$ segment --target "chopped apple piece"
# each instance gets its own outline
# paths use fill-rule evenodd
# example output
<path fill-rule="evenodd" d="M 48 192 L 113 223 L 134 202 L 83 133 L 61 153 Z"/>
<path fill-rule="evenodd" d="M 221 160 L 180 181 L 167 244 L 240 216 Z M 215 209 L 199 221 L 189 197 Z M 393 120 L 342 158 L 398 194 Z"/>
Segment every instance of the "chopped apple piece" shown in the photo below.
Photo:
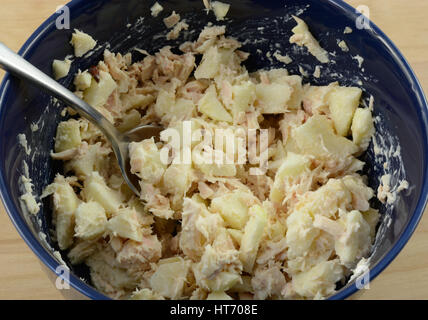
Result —
<path fill-rule="evenodd" d="M 96 46 L 97 42 L 89 35 L 76 29 L 75 28 L 75 32 L 72 35 L 71 44 L 73 45 L 76 58 L 77 57 L 81 57 Z"/>
<path fill-rule="evenodd" d="M 83 72 L 79 71 L 76 75 L 73 82 L 76 88 L 76 90 L 78 90 L 82 91 L 87 89 L 90 87 L 92 80 L 92 76 L 87 70 Z"/>
<path fill-rule="evenodd" d="M 255 92 L 256 88 L 255 84 L 250 81 L 247 81 L 237 85 L 232 86 L 232 90 L 233 100 L 231 107 L 233 118 L 236 119 L 241 112 L 246 112 L 253 103 L 256 97 Z"/>
<path fill-rule="evenodd" d="M 344 275 L 344 271 L 338 260 L 325 261 L 320 263 L 305 272 L 300 273 L 293 276 L 292 281 L 293 288 L 296 292 L 298 294 L 302 296 L 311 298 L 320 297 L 325 297 L 335 292 L 336 284 Z"/>
<path fill-rule="evenodd" d="M 163 7 L 157 2 L 155 2 L 155 4 L 150 8 L 151 12 L 151 14 L 153 17 L 157 17 L 160 12 L 163 11 Z"/>
<path fill-rule="evenodd" d="M 215 85 L 211 85 L 206 91 L 204 95 L 198 103 L 198 107 L 199 111 L 207 116 L 212 119 L 219 121 L 232 122 L 232 117 L 227 111 L 218 99 L 216 90 Z"/>
<path fill-rule="evenodd" d="M 274 178 L 283 179 L 288 176 L 295 177 L 308 170 L 311 162 L 308 157 L 290 152 L 288 152 L 287 155 Z"/>
<path fill-rule="evenodd" d="M 287 104 L 289 109 L 297 110 L 301 108 L 303 96 L 304 92 L 302 84 L 302 78 L 296 75 L 292 75 L 290 76 L 285 77 L 285 81 L 292 87 L 292 92 L 289 100 Z"/>
<path fill-rule="evenodd" d="M 154 141 L 154 137 L 150 139 L 147 139 L 140 142 L 134 142 L 130 143 L 129 147 L 131 167 L 131 172 L 137 175 L 141 179 L 145 182 L 149 183 L 156 184 L 161 181 L 161 180 L 166 168 L 166 164 L 161 161 L 160 151 Z"/>
<path fill-rule="evenodd" d="M 58 245 L 61 250 L 66 250 L 72 245 L 74 232 L 75 220 L 75 212 L 80 202 L 80 201 L 73 189 L 65 178 L 61 175 L 57 175 L 53 184 L 49 185 L 44 191 L 42 197 L 53 193 L 53 204 L 54 206 L 53 223 L 56 227 L 56 234 Z"/>
<path fill-rule="evenodd" d="M 181 164 L 172 164 L 167 168 L 163 177 L 163 184 L 164 190 L 168 193 L 184 197 L 186 193 L 189 189 L 193 181 L 192 176 L 192 170 L 191 165 Z"/>
<path fill-rule="evenodd" d="M 370 227 L 370 233 L 372 241 L 375 239 L 376 231 L 376 227 L 379 221 L 380 217 L 379 211 L 375 209 L 371 208 L 367 211 L 362 213 L 363 217 L 366 221 Z"/>
<path fill-rule="evenodd" d="M 236 245 L 240 246 L 242 239 L 243 235 L 243 231 L 229 228 L 227 228 L 227 231 L 231 237 L 235 244 L 238 244 Z"/>
<path fill-rule="evenodd" d="M 338 85 L 337 83 L 332 83 L 327 86 L 312 86 L 306 85 L 303 90 L 304 91 L 303 96 L 303 103 L 304 109 L 309 111 L 313 114 L 329 114 L 330 111 L 329 106 L 329 96 Z"/>
<path fill-rule="evenodd" d="M 249 218 L 248 213 L 248 204 L 255 201 L 253 196 L 245 192 L 236 191 L 223 195 L 212 200 L 210 210 L 213 212 L 218 212 L 222 217 L 225 221 L 227 225 L 234 229 L 240 230 L 244 228 Z"/>
<path fill-rule="evenodd" d="M 87 203 L 82 203 L 77 207 L 75 215 L 76 219 L 75 235 L 80 238 L 84 240 L 92 240 L 102 236 L 106 228 L 107 223 L 107 219 L 104 208 L 100 204 L 92 201 Z"/>
<path fill-rule="evenodd" d="M 78 121 L 73 119 L 69 119 L 71 120 L 61 122 L 58 124 L 55 142 L 55 152 L 63 152 L 63 151 L 78 147 L 81 144 L 80 125 Z"/>
<path fill-rule="evenodd" d="M 336 240 L 335 245 L 335 250 L 342 264 L 350 268 L 354 267 L 358 260 L 368 253 L 372 239 L 371 236 L 371 230 L 370 226 L 359 211 L 355 210 L 345 214 L 339 221 L 345 225 L 346 231 L 341 237 Z"/>
<path fill-rule="evenodd" d="M 154 109 L 157 116 L 161 118 L 162 117 L 166 115 L 171 113 L 174 105 L 175 103 L 175 96 L 173 93 L 161 89 L 159 92 Z"/>
<path fill-rule="evenodd" d="M 161 118 L 180 120 L 187 120 L 191 119 L 194 114 L 196 110 L 195 105 L 192 100 L 181 98 L 175 99 L 175 95 L 171 93 L 161 89 L 158 96 L 155 106 L 155 111 L 157 116 Z"/>
<path fill-rule="evenodd" d="M 338 87 L 329 95 L 329 106 L 332 118 L 337 134 L 343 136 L 348 136 L 354 114 L 359 105 L 362 93 L 362 91 L 360 88 L 352 87 Z"/>
<path fill-rule="evenodd" d="M 95 108 L 99 108 L 105 105 L 110 96 L 117 87 L 116 83 L 108 72 L 103 71 L 99 71 L 99 79 L 98 83 L 95 79 L 92 79 L 90 87 L 84 91 L 84 101 Z"/>
<path fill-rule="evenodd" d="M 240 259 L 243 264 L 243 270 L 246 272 L 251 273 L 255 262 L 260 243 L 263 236 L 265 227 L 266 227 L 268 218 L 265 209 L 258 205 L 254 205 L 249 210 L 251 216 L 245 227 L 244 232 L 241 243 L 240 252 Z"/>
<path fill-rule="evenodd" d="M 122 202 L 121 196 L 119 192 L 115 191 L 107 186 L 103 178 L 99 174 L 98 172 L 93 172 L 86 180 L 84 186 L 83 192 L 86 199 L 88 201 L 92 200 L 97 202 L 103 206 L 108 216 L 115 214 L 118 210 Z"/>
<path fill-rule="evenodd" d="M 128 111 L 132 109 L 143 109 L 152 103 L 155 99 L 152 95 L 148 94 L 147 95 L 141 94 L 135 94 L 131 95 L 127 94 L 122 94 L 121 97 L 122 105 L 122 109 L 124 112 Z"/>
<path fill-rule="evenodd" d="M 311 246 L 314 240 L 318 235 L 320 231 L 313 226 L 313 220 L 309 212 L 303 209 L 304 210 L 294 210 L 288 217 L 286 221 L 287 226 L 286 241 L 289 248 L 287 254 L 290 260 L 291 259 L 301 256 L 304 256 Z"/>
<path fill-rule="evenodd" d="M 132 129 L 136 127 L 140 124 L 141 119 L 141 115 L 137 110 L 133 109 L 127 113 L 123 116 L 122 122 L 117 127 L 119 131 L 124 132 L 125 132 Z"/>
<path fill-rule="evenodd" d="M 300 175 L 300 174 L 309 170 L 310 160 L 306 156 L 293 153 L 294 152 L 288 152 L 286 157 L 279 168 L 275 176 L 275 180 L 270 192 L 270 200 L 277 203 L 281 203 L 285 195 L 285 191 L 282 187 L 286 177 L 296 177 Z"/>
<path fill-rule="evenodd" d="M 57 80 L 63 78 L 67 76 L 70 70 L 71 64 L 71 60 L 67 59 L 63 60 L 56 60 L 56 58 L 53 62 L 52 67 L 55 80 Z"/>
<path fill-rule="evenodd" d="M 299 149 L 306 154 L 313 155 L 317 157 L 327 157 L 331 155 L 340 158 L 344 158 L 358 151 L 358 147 L 351 141 L 343 137 L 336 135 L 332 126 L 326 116 L 320 115 L 315 115 L 308 119 L 306 123 L 298 127 L 293 130 L 293 137 Z"/>
<path fill-rule="evenodd" d="M 224 20 L 224 18 L 227 14 L 230 8 L 230 4 L 225 3 L 218 1 L 214 1 L 210 3 L 213 10 L 217 20 L 218 21 Z"/>
<path fill-rule="evenodd" d="M 358 108 L 355 112 L 351 127 L 353 139 L 353 142 L 364 150 L 367 148 L 373 135 L 375 131 L 373 120 L 371 112 L 368 108 Z"/>
<path fill-rule="evenodd" d="M 143 237 L 136 211 L 128 208 L 120 209 L 115 216 L 108 220 L 107 226 L 108 230 L 110 230 L 114 236 L 119 236 L 123 238 L 130 239 L 139 242 L 143 241 Z"/>
<path fill-rule="evenodd" d="M 180 257 L 171 258 L 160 260 L 157 269 L 151 277 L 149 281 L 151 286 L 154 291 L 167 298 L 176 299 L 182 296 L 183 289 L 186 282 L 187 275 L 189 270 L 189 263 Z"/>
<path fill-rule="evenodd" d="M 220 68 L 221 61 L 221 57 L 218 48 L 213 46 L 208 48 L 208 49 L 203 55 L 201 62 L 195 70 L 194 75 L 196 79 L 211 79 L 215 77 L 218 73 Z"/>
<path fill-rule="evenodd" d="M 261 112 L 265 114 L 279 114 L 287 112 L 287 103 L 290 99 L 292 91 L 291 87 L 287 84 L 279 83 L 275 83 L 267 84 L 261 83 L 256 85 L 256 97 L 261 109 Z"/>

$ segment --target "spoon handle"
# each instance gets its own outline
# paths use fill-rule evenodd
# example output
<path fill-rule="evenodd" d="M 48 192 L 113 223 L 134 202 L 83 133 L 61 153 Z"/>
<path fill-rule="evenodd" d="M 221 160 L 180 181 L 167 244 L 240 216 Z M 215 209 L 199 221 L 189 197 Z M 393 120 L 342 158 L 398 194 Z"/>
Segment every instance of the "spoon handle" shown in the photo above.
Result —
<path fill-rule="evenodd" d="M 96 125 L 107 137 L 111 141 L 119 142 L 118 140 L 121 135 L 116 129 L 101 113 L 79 98 L 69 90 L 47 75 L 14 52 L 1 42 L 0 43 L 0 67 L 21 79 L 27 80 L 44 90 L 74 109 L 81 115 Z"/>

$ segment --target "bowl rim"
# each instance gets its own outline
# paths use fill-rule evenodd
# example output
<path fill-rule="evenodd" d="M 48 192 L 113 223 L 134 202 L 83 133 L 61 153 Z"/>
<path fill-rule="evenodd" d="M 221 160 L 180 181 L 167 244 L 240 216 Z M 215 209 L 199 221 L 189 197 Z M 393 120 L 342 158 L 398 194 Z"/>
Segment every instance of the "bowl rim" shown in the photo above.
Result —
<path fill-rule="evenodd" d="M 44 265 L 48 267 L 53 273 L 58 275 L 57 270 L 62 264 L 55 260 L 52 254 L 40 244 L 40 240 L 35 237 L 22 217 L 15 211 L 13 202 L 7 191 L 6 185 L 3 173 L 0 173 L 0 196 L 6 212 L 20 235 L 29 247 Z M 396 63 L 400 65 L 402 71 L 406 76 L 408 82 L 413 85 L 415 95 L 419 101 L 419 106 L 422 117 L 418 119 L 424 132 L 424 151 L 427 152 L 428 144 L 428 104 L 423 89 L 412 68 L 404 56 L 398 48 L 380 28 L 370 20 L 370 30 L 375 33 L 387 48 Z M 428 168 L 425 163 L 425 168 L 423 175 L 423 184 L 418 202 L 410 220 L 393 246 L 381 259 L 375 266 L 370 267 L 370 281 L 376 278 L 394 259 L 399 254 L 414 232 L 424 212 L 428 199 Z M 20 49 L 18 53 L 24 57 L 34 47 L 56 19 L 58 13 L 54 13 L 38 27 L 26 41 Z M 81 294 L 90 299 L 103 300 L 110 298 L 99 292 L 71 272 L 69 279 L 64 279 L 71 287 Z M 356 17 L 357 13 L 356 9 L 342 0 L 323 0 L 327 5 L 331 5 L 350 17 Z M 355 281 L 328 298 L 329 300 L 338 300 L 347 298 L 359 290 Z M 2 116 L 4 108 L 4 98 L 8 90 L 10 83 L 10 74 L 6 73 L 0 87 L 0 120 Z M 65 4 L 72 10 L 79 10 L 80 5 L 85 0 L 73 0 Z"/>

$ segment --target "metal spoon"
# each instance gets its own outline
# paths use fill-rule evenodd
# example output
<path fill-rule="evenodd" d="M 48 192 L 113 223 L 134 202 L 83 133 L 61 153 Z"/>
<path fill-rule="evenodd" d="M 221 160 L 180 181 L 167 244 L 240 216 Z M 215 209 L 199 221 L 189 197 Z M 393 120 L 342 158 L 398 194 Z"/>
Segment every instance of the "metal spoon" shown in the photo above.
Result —
<path fill-rule="evenodd" d="M 130 166 L 128 144 L 133 141 L 140 141 L 154 136 L 158 137 L 163 128 L 158 126 L 146 125 L 137 127 L 127 132 L 123 133 L 119 132 L 101 113 L 79 98 L 73 93 L 61 85 L 0 42 L 0 67 L 21 79 L 29 81 L 74 109 L 83 117 L 87 119 L 97 126 L 111 143 L 114 152 L 124 179 L 130 188 L 136 195 L 140 195 L 138 182 L 136 184 L 136 176 L 130 172 Z"/>

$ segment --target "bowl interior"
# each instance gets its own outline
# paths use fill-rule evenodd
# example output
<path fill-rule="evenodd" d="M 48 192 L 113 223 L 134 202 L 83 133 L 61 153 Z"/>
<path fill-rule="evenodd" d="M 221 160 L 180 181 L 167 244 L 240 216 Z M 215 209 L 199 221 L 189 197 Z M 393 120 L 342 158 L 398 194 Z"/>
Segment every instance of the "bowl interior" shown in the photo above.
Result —
<path fill-rule="evenodd" d="M 61 81 L 65 86 L 72 87 L 73 74 L 97 63 L 102 57 L 103 50 L 108 46 L 110 51 L 126 53 L 135 48 L 141 48 L 153 53 L 165 45 L 176 46 L 186 40 L 194 40 L 208 21 L 227 26 L 227 34 L 235 37 L 244 44 L 242 50 L 250 52 L 250 57 L 245 64 L 251 72 L 261 68 L 285 67 L 293 74 L 299 74 L 299 66 L 303 67 L 309 75 L 303 81 L 323 85 L 336 81 L 343 85 L 360 86 L 359 81 L 363 83 L 365 102 L 372 94 L 375 102 L 374 114 L 379 117 L 377 123 L 377 140 L 385 150 L 395 150 L 400 144 L 402 160 L 385 152 L 380 155 L 375 155 L 373 143 L 365 157 L 369 164 L 365 168 L 371 188 L 377 190 L 380 176 L 389 172 L 393 177 L 393 183 L 405 178 L 411 186 L 408 192 L 400 193 L 395 204 L 391 206 L 373 203 L 381 212 L 384 218 L 381 227 L 381 235 L 377 238 L 371 259 L 372 279 L 390 262 L 408 239 L 423 211 L 426 198 L 425 174 L 426 170 L 426 104 L 418 83 L 408 66 L 387 38 L 376 28 L 358 30 L 355 26 L 356 15 L 350 7 L 338 1 L 260 0 L 230 1 L 232 5 L 226 21 L 217 22 L 212 14 L 206 15 L 201 0 L 177 1 L 161 1 L 164 10 L 157 19 L 150 16 L 151 1 L 131 0 L 126 1 L 108 0 L 93 1 L 74 1 L 69 4 L 71 16 L 71 30 L 57 30 L 55 26 L 56 15 L 52 16 L 30 39 L 21 51 L 25 58 L 50 75 L 52 59 L 62 59 L 73 51 L 68 43 L 73 29 L 77 28 L 92 35 L 102 45 L 87 59 L 75 59 L 69 76 Z M 42 231 L 47 234 L 47 241 L 52 248 L 56 248 L 49 235 L 51 211 L 48 201 L 44 201 L 37 217 L 30 217 L 22 208 L 19 198 L 21 193 L 18 181 L 23 172 L 23 160 L 27 163 L 36 194 L 41 194 L 44 187 L 52 181 L 55 174 L 61 170 L 61 164 L 51 160 L 49 154 L 53 147 L 57 123 L 63 119 L 60 114 L 64 106 L 32 86 L 7 76 L 0 91 L 0 185 L 5 205 L 13 221 L 29 245 L 53 271 L 58 264 L 50 253 L 51 249 L 39 240 L 38 233 Z M 300 48 L 290 45 L 288 39 L 295 24 L 291 14 L 299 14 L 308 24 L 312 32 L 324 48 L 335 53 L 334 64 L 323 66 L 320 79 L 312 77 L 317 61 Z M 174 41 L 167 41 L 164 36 L 167 32 L 161 20 L 174 9 L 190 24 L 190 29 Z M 73 267 L 72 285 L 91 297 L 103 298 L 77 277 L 89 279 L 85 266 Z M 268 54 L 277 51 L 289 55 L 294 61 L 286 66 Z M 17 142 L 17 136 L 20 132 L 26 135 L 31 152 L 28 156 Z M 356 289 L 352 281 L 341 289 L 333 298 L 344 298 Z M 338 40 L 346 40 L 350 50 L 349 54 L 342 52 L 337 45 Z M 347 25 L 353 29 L 353 33 L 344 35 L 343 30 Z M 133 57 L 136 61 L 144 56 L 133 50 Z M 358 64 L 357 55 L 365 58 L 361 69 Z M 29 126 L 36 122 L 40 129 L 33 132 Z M 385 161 L 390 164 L 384 169 Z"/>

